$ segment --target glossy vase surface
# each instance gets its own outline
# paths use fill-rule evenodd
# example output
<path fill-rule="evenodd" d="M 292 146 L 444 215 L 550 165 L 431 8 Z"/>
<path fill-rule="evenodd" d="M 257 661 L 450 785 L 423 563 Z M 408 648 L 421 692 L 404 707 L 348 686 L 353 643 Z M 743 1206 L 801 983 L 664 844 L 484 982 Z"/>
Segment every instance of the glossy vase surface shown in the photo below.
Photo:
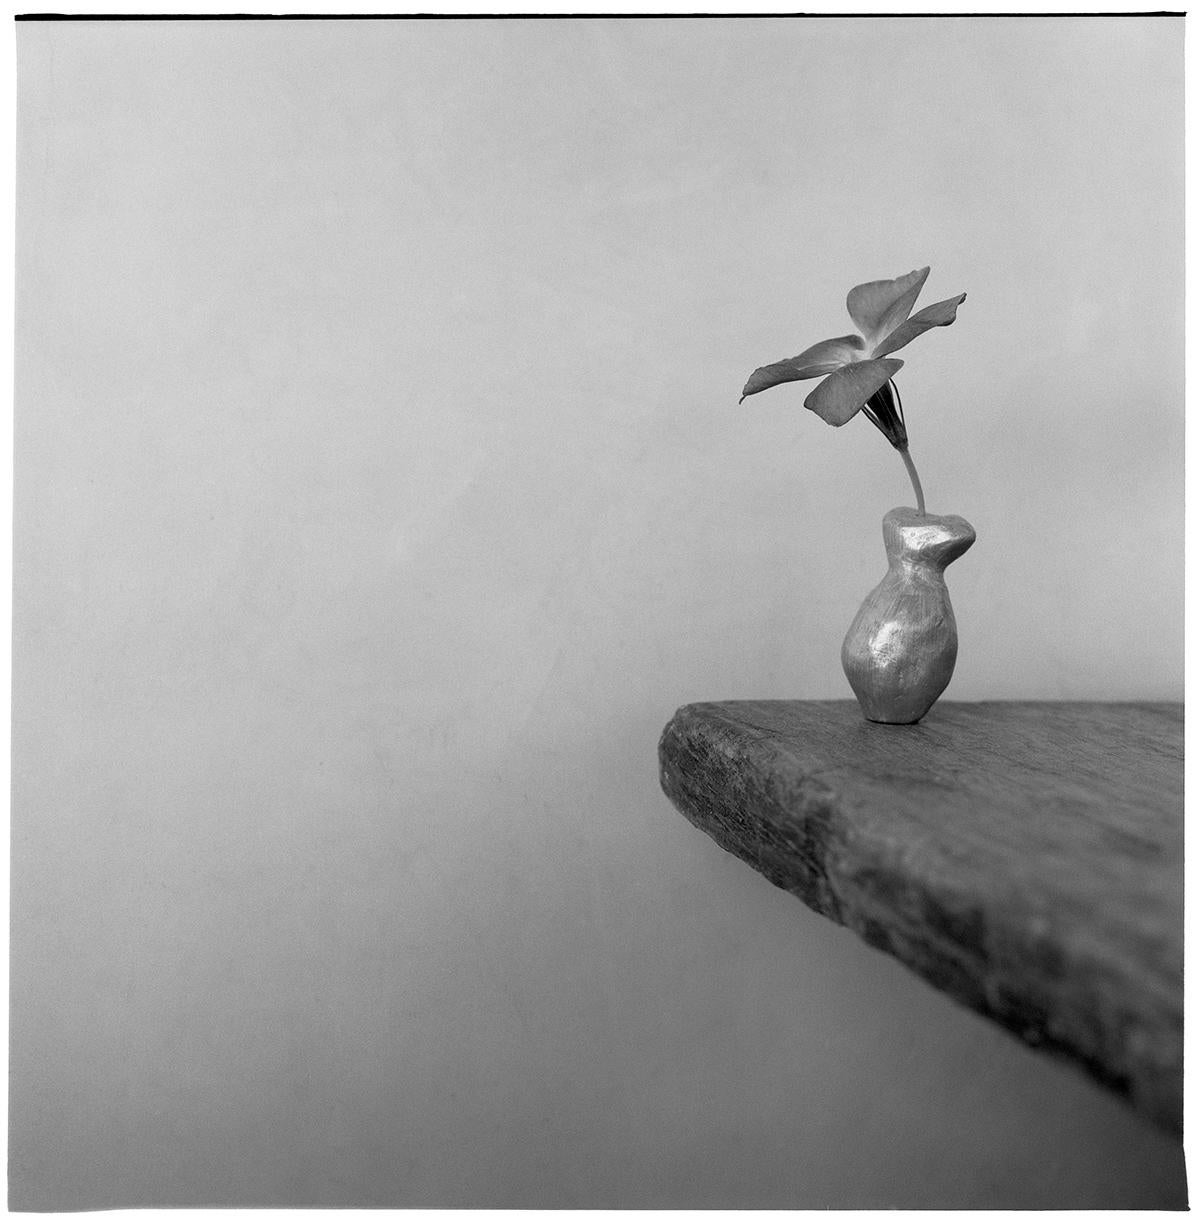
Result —
<path fill-rule="evenodd" d="M 976 538 L 974 528 L 962 517 L 921 514 L 915 509 L 906 507 L 889 510 L 882 523 L 889 571 L 861 605 L 841 648 L 843 669 L 867 719 L 878 723 L 909 724 L 920 721 L 948 685 L 956 662 L 958 642 L 956 624 L 944 578 L 945 568 L 969 548 Z"/>

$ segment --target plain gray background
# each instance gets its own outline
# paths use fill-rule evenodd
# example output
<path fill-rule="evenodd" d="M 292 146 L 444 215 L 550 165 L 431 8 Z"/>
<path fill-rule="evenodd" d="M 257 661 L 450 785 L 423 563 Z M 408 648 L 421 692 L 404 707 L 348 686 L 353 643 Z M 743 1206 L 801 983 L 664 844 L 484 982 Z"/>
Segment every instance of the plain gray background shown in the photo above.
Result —
<path fill-rule="evenodd" d="M 835 432 L 801 407 L 807 383 L 736 402 L 750 369 L 852 329 L 843 305 L 851 284 L 933 265 L 924 303 L 967 291 L 957 324 L 914 341 L 898 379 L 930 508 L 971 519 L 979 542 L 949 573 L 962 647 L 949 698 L 1182 699 L 1182 19 L 926 19 L 22 24 L 19 29 L 11 1127 L 11 1202 L 18 1210 L 155 1204 L 665 1207 L 1119 1207 L 1181 1203 L 1180 1150 L 1069 1070 L 1029 1052 L 756 876 L 677 816 L 657 789 L 656 736 L 679 703 L 737 697 L 848 697 L 837 656 L 846 626 L 884 568 L 879 519 L 911 496 L 899 458 L 862 418 Z"/>

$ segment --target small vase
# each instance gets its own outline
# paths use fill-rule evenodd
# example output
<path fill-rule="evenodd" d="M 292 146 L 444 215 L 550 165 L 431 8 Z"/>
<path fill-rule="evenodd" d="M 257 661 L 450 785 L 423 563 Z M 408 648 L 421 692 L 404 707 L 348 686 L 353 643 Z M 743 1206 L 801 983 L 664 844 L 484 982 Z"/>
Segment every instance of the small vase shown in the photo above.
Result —
<path fill-rule="evenodd" d="M 885 577 L 865 599 L 848 632 L 842 648 L 842 666 L 866 718 L 877 723 L 913 724 L 923 717 L 950 682 L 957 655 L 957 627 L 943 575 L 945 568 L 969 548 L 976 538 L 974 529 L 963 517 L 922 514 L 910 507 L 891 509 L 883 519 L 883 535 L 889 567 Z"/>

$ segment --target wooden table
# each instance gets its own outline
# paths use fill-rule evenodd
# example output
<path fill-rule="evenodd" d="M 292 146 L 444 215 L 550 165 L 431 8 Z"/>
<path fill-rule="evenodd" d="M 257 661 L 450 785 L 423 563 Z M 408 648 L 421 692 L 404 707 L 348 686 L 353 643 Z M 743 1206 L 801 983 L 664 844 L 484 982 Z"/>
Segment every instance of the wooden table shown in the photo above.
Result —
<path fill-rule="evenodd" d="M 1176 704 L 1026 703 L 941 703 L 917 726 L 869 724 L 854 702 L 744 701 L 697 704 L 681 708 L 663 731 L 659 749 L 662 788 L 686 818 L 776 884 L 901 961 L 947 994 L 1001 1024 L 1033 1046 L 1073 1061 L 1163 1128 L 1182 1130 L 1183 914 L 1183 710 Z"/>

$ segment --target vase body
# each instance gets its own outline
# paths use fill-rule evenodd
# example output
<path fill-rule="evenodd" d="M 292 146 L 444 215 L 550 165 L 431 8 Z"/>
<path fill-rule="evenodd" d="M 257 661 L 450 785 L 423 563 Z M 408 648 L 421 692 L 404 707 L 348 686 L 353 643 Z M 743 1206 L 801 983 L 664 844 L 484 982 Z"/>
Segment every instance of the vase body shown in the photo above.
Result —
<path fill-rule="evenodd" d="M 878 723 L 911 724 L 921 719 L 948 685 L 956 662 L 958 642 L 956 625 L 944 577 L 945 568 L 975 542 L 975 530 L 960 516 L 923 515 L 912 508 L 894 508 L 883 519 L 883 535 L 889 571 L 862 604 L 843 642 L 842 666 L 866 718 Z"/>

